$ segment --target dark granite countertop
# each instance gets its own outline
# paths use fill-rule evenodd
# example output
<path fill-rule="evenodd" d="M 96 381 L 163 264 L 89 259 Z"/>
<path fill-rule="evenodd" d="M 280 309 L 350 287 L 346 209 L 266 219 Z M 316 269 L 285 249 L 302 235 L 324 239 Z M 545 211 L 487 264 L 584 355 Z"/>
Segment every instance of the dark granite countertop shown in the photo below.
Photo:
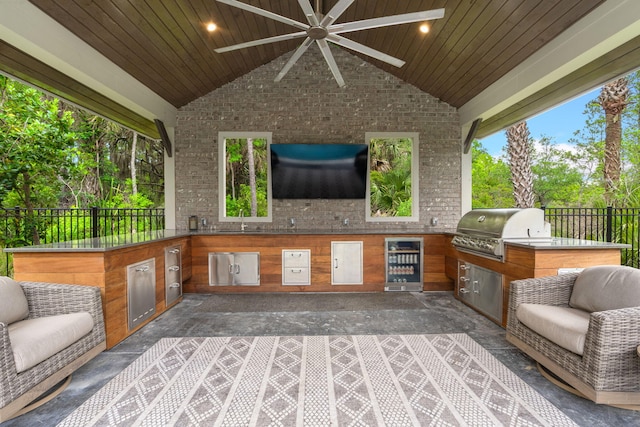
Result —
<path fill-rule="evenodd" d="M 507 239 L 504 244 L 515 246 L 537 249 L 555 249 L 553 250 L 562 249 L 618 249 L 631 248 L 631 245 L 627 244 L 602 242 L 588 240 L 568 238 L 551 237 L 549 238 L 541 238 L 529 239 L 525 238 L 521 239 Z"/>
<path fill-rule="evenodd" d="M 142 233 L 136 233 L 68 241 L 63 242 L 4 249 L 5 252 L 17 253 L 76 252 L 101 252 L 145 244 L 153 242 L 191 236 L 221 236 L 236 235 L 240 236 L 261 235 L 369 235 L 385 235 L 392 236 L 438 234 L 450 234 L 442 231 L 436 232 L 428 232 L 412 230 L 390 231 L 375 231 L 360 229 L 351 229 L 346 227 L 338 229 L 326 231 L 293 229 L 273 230 L 249 230 L 245 231 L 225 230 L 203 231 L 171 230 L 161 230 Z"/>
<path fill-rule="evenodd" d="M 170 230 L 159 230 L 150 232 L 126 234 L 94 238 L 91 238 L 54 243 L 14 248 L 5 248 L 4 252 L 37 252 L 41 253 L 46 252 L 100 252 L 140 245 L 153 242 L 191 236 L 188 231 Z"/>
<path fill-rule="evenodd" d="M 236 235 L 240 236 L 261 235 L 376 235 L 394 236 L 438 234 L 452 234 L 446 231 L 430 232 L 411 230 L 389 231 L 375 231 L 360 229 L 341 228 L 336 230 L 323 231 L 313 230 L 291 230 L 239 231 L 227 230 L 207 231 L 163 230 L 85 239 L 15 248 L 5 248 L 4 252 L 32 252 L 36 253 L 51 252 L 101 252 L 183 237 L 196 236 L 215 236 Z M 552 238 L 538 239 L 510 239 L 505 242 L 510 245 L 538 249 L 582 249 L 631 248 L 628 244 L 609 243 L 578 239 L 560 238 Z"/>

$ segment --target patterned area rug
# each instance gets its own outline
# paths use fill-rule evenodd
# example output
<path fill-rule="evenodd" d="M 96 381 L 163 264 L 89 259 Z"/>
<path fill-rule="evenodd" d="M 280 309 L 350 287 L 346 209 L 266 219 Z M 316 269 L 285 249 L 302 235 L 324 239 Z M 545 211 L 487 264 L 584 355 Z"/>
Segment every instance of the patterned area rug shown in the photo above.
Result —
<path fill-rule="evenodd" d="M 66 418 L 60 426 L 127 426 L 134 425 L 167 426 L 265 426 L 269 425 L 282 426 L 424 426 L 428 425 L 507 426 L 552 426 L 575 425 L 570 419 L 513 373 L 466 334 L 441 335 L 259 337 L 179 338 L 162 339 Z"/>

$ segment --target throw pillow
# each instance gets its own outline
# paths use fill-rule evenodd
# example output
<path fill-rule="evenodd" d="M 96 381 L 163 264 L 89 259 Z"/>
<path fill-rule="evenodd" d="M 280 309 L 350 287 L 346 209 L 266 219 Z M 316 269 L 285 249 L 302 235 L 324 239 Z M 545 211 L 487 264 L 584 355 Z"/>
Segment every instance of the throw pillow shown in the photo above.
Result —
<path fill-rule="evenodd" d="M 27 300 L 21 286 L 15 281 L 9 277 L 1 276 L 0 279 L 0 322 L 8 324 L 25 319 L 29 313 Z"/>
<path fill-rule="evenodd" d="M 598 266 L 585 269 L 577 277 L 574 285 L 569 303 L 571 307 L 591 312 L 603 311 L 622 308 L 640 306 L 640 270 L 631 267 L 621 266 Z"/>

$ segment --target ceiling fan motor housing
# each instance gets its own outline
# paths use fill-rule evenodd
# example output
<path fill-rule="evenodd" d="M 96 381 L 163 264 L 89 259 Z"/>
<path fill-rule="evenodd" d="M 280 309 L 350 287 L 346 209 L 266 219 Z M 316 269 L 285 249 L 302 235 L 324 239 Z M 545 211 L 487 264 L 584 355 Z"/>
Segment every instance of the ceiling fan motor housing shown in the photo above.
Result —
<path fill-rule="evenodd" d="M 311 26 L 306 30 L 308 37 L 314 40 L 318 40 L 326 38 L 328 34 L 328 32 L 326 28 L 319 26 Z"/>

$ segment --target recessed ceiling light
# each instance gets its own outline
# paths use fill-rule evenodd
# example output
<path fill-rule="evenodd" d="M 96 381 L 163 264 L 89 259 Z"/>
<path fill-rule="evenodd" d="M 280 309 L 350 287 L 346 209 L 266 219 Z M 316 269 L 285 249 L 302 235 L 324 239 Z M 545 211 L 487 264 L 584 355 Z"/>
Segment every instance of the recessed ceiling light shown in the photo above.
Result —
<path fill-rule="evenodd" d="M 429 32 L 429 28 L 428 24 L 425 23 L 420 26 L 420 31 L 424 34 L 428 33 Z"/>
<path fill-rule="evenodd" d="M 207 31 L 212 32 L 213 32 L 217 29 L 217 25 L 215 23 L 211 22 L 212 23 L 208 23 L 206 27 Z"/>

